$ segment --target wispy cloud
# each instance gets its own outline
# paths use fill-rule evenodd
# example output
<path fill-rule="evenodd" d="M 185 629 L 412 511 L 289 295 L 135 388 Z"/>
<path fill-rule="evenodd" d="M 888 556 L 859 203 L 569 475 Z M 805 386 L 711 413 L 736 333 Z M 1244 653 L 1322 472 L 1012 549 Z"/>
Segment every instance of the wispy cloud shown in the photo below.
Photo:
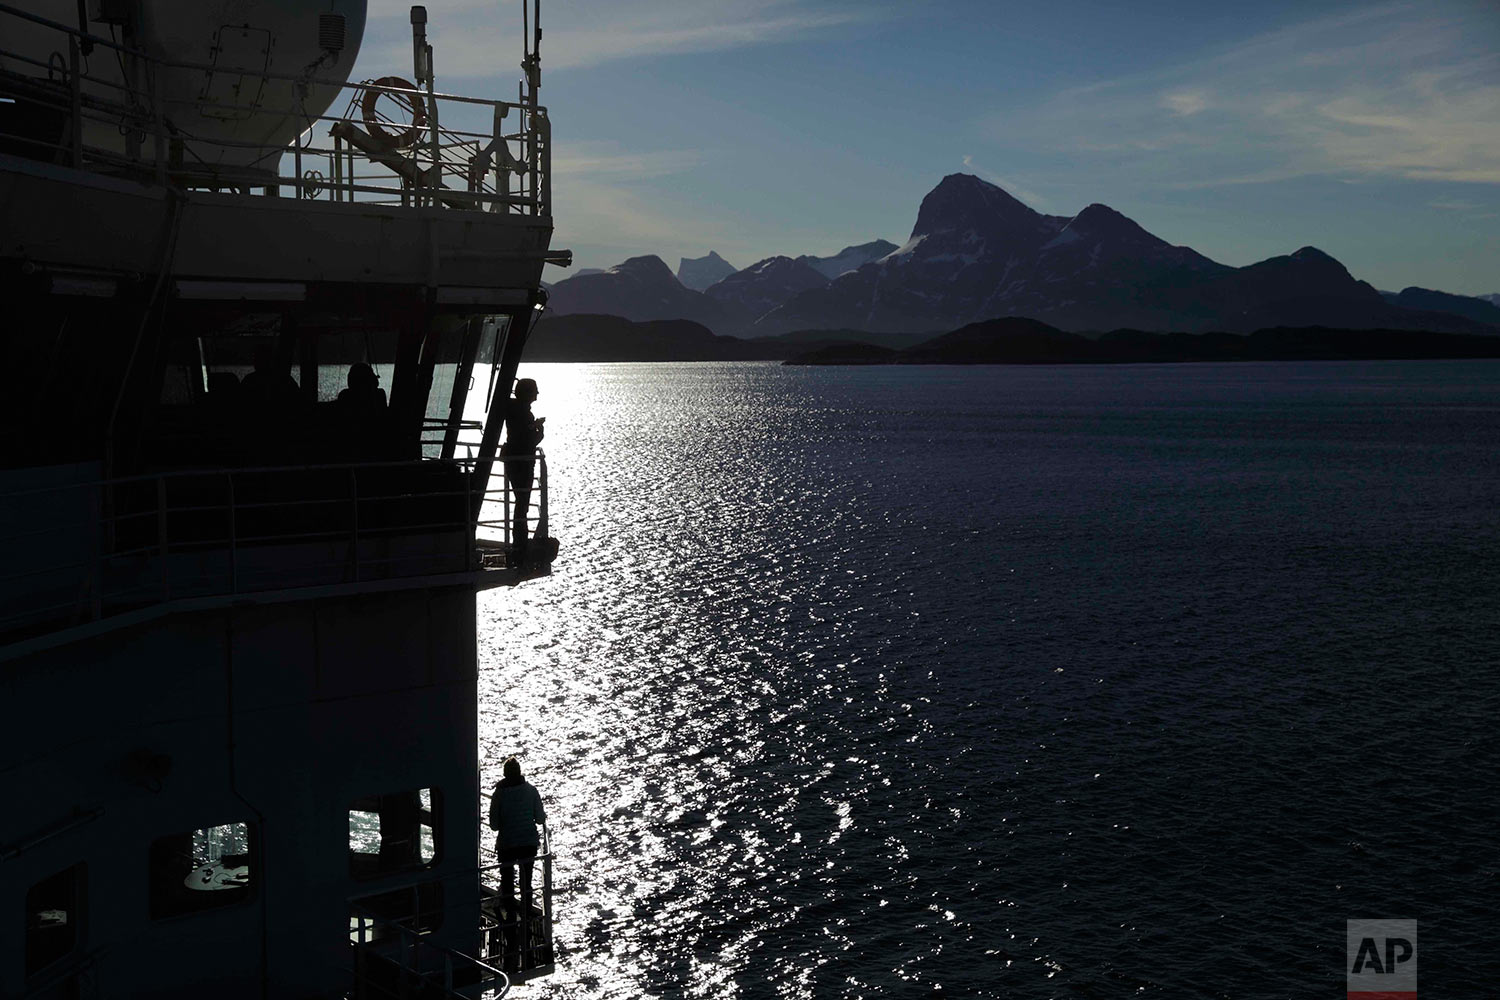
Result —
<path fill-rule="evenodd" d="M 1201 91 L 1181 91 L 1162 95 L 1161 104 L 1175 115 L 1182 116 L 1188 116 L 1199 113 L 1209 107 L 1209 97 Z"/>
<path fill-rule="evenodd" d="M 551 161 L 554 177 L 608 179 L 619 181 L 639 180 L 673 175 L 693 169 L 704 162 L 704 154 L 697 150 L 672 150 L 630 151 L 622 149 L 617 142 L 565 141 L 556 144 Z"/>
<path fill-rule="evenodd" d="M 883 16 L 877 5 L 817 3 L 812 0 L 700 0 L 691 4 L 665 0 L 616 0 L 596 5 L 552 4 L 544 9 L 543 66 L 551 70 L 590 66 L 613 60 L 726 50 L 765 43 L 793 41 Z M 510 75 L 519 59 L 520 13 L 517 5 L 486 0 L 467 0 L 445 6 L 429 27 L 433 39 L 441 42 L 438 67 L 445 73 L 468 76 Z M 408 20 L 409 5 L 402 0 L 373 0 L 368 9 L 382 55 L 410 58 L 401 49 L 400 37 Z"/>
<path fill-rule="evenodd" d="M 1254 183 L 1311 175 L 1359 178 L 1394 178 L 1492 184 L 1500 182 L 1500 16 L 1488 3 L 1445 0 L 1427 3 L 1391 3 L 1297 24 L 1173 68 L 1064 91 L 1023 121 L 1009 115 L 995 136 L 1049 146 L 1056 152 L 1108 155 L 1113 168 L 1145 181 L 1177 187 Z"/>
<path fill-rule="evenodd" d="M 705 155 L 695 150 L 628 150 L 615 142 L 574 141 L 558 143 L 552 162 L 555 177 L 566 179 L 568 192 L 566 203 L 558 207 L 558 243 L 585 241 L 595 246 L 629 248 L 631 254 L 648 252 L 641 247 L 676 244 L 710 237 L 722 224 L 671 211 L 671 200 L 662 200 L 657 193 L 645 191 L 640 183 L 689 171 L 702 163 Z"/>
<path fill-rule="evenodd" d="M 1035 208 L 1046 208 L 1050 205 L 1047 199 L 1010 178 L 989 170 L 977 163 L 972 155 L 963 155 L 962 164 L 976 175 L 1001 187 L 1013 196 Z"/>

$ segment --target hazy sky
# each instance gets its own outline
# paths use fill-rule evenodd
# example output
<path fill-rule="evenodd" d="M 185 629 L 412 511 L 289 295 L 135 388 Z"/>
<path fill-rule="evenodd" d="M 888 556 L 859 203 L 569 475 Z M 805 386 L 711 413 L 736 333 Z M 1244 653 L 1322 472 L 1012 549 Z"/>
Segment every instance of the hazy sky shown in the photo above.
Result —
<path fill-rule="evenodd" d="M 633 255 L 655 252 L 670 263 L 715 249 L 740 268 L 771 254 L 827 253 L 871 239 L 906 240 L 922 196 L 946 174 L 963 171 L 986 177 L 1041 212 L 1070 216 L 1094 201 L 1113 206 L 1159 236 L 1234 266 L 1316 245 L 1381 289 L 1418 285 L 1466 293 L 1500 292 L 1500 0 L 1429 0 L 1378 4 L 1272 0 L 1216 5 L 1194 0 L 1093 0 L 904 2 L 815 0 L 543 0 L 543 97 L 554 123 L 556 246 L 574 249 L 578 266 L 607 266 Z M 514 93 L 520 49 L 520 0 L 431 0 L 428 5 L 440 89 L 497 97 Z M 356 78 L 410 72 L 409 4 L 374 0 Z"/>

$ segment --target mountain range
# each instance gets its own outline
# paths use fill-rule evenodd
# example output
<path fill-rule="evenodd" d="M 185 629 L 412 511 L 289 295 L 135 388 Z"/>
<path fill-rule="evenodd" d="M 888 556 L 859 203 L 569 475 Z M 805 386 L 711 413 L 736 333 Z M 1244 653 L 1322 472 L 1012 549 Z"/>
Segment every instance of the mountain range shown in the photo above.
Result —
<path fill-rule="evenodd" d="M 796 260 L 809 266 L 830 281 L 849 271 L 856 270 L 865 264 L 881 259 L 897 249 L 896 244 L 882 239 L 855 246 L 850 246 L 829 257 L 819 257 L 808 255 L 799 256 Z"/>
<path fill-rule="evenodd" d="M 1026 315 L 1063 330 L 1094 331 L 1119 329 L 1240 332 L 1286 326 L 1500 333 L 1500 306 L 1485 299 L 1414 288 L 1386 294 L 1355 278 L 1337 260 L 1311 246 L 1240 268 L 1217 263 L 1192 249 L 1167 243 L 1109 206 L 1093 203 L 1072 217 L 1039 214 L 997 186 L 969 174 L 947 176 L 923 198 L 909 239 L 899 247 L 883 239 L 847 248 L 830 257 L 776 255 L 736 271 L 718 255 L 682 260 L 677 277 L 658 256 L 635 257 L 601 273 L 571 277 L 551 287 L 552 313 L 607 313 L 635 320 L 690 319 L 722 335 L 771 336 L 802 329 L 850 329 L 876 332 L 935 333 L 998 317 Z M 696 290 L 685 282 L 700 283 L 716 272 L 721 276 Z"/>
<path fill-rule="evenodd" d="M 698 258 L 680 258 L 676 277 L 683 286 L 694 291 L 703 291 L 715 283 L 735 273 L 737 269 L 714 251 L 710 251 L 708 255 Z"/>

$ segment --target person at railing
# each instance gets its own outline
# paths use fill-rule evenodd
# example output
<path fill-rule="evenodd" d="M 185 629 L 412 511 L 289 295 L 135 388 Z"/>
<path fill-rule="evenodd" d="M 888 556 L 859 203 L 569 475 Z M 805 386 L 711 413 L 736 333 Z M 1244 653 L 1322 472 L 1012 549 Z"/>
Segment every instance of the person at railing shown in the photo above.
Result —
<path fill-rule="evenodd" d="M 240 383 L 239 392 L 240 399 L 253 408 L 262 410 L 281 409 L 295 406 L 299 397 L 299 386 L 290 373 L 288 365 L 278 359 L 274 347 L 269 344 L 261 344 L 255 350 L 253 371 L 247 374 Z"/>
<path fill-rule="evenodd" d="M 533 417 L 531 405 L 540 395 L 535 380 L 524 377 L 516 382 L 513 398 L 508 401 L 505 413 L 506 440 L 501 449 L 506 478 L 513 494 L 512 520 L 513 524 L 511 561 L 514 566 L 525 566 L 529 538 L 528 515 L 535 472 L 534 454 L 543 436 L 545 418 Z"/>
<path fill-rule="evenodd" d="M 336 403 L 353 458 L 360 460 L 370 460 L 385 457 L 389 440 L 387 397 L 385 391 L 379 387 L 379 376 L 369 364 L 357 363 L 351 366 L 346 376 L 347 388 L 339 393 Z"/>
<path fill-rule="evenodd" d="M 278 464 L 285 462 L 287 448 L 295 438 L 297 418 L 301 409 L 300 389 L 290 373 L 288 365 L 279 359 L 273 345 L 263 344 L 257 347 L 254 357 L 254 369 L 241 380 L 237 396 L 242 415 L 246 456 L 250 461 L 265 464 Z"/>
<path fill-rule="evenodd" d="M 539 792 L 523 777 L 519 761 L 512 756 L 503 763 L 502 779 L 495 786 L 490 802 L 489 827 L 497 832 L 495 850 L 501 865 L 501 901 L 514 900 L 515 868 L 520 868 L 521 907 L 520 911 L 522 927 L 528 926 L 532 900 L 532 875 L 539 844 L 537 824 L 545 822 L 546 815 Z"/>

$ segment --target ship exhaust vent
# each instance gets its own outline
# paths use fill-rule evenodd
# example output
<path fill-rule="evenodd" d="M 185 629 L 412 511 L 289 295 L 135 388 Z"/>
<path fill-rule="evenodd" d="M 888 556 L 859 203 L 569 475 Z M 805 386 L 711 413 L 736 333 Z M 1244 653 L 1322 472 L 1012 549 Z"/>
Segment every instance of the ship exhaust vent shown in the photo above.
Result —
<path fill-rule="evenodd" d="M 335 53 L 341 52 L 345 45 L 346 24 L 344 15 L 335 13 L 324 13 L 319 16 L 319 24 L 318 35 L 320 47 L 327 51 Z"/>

